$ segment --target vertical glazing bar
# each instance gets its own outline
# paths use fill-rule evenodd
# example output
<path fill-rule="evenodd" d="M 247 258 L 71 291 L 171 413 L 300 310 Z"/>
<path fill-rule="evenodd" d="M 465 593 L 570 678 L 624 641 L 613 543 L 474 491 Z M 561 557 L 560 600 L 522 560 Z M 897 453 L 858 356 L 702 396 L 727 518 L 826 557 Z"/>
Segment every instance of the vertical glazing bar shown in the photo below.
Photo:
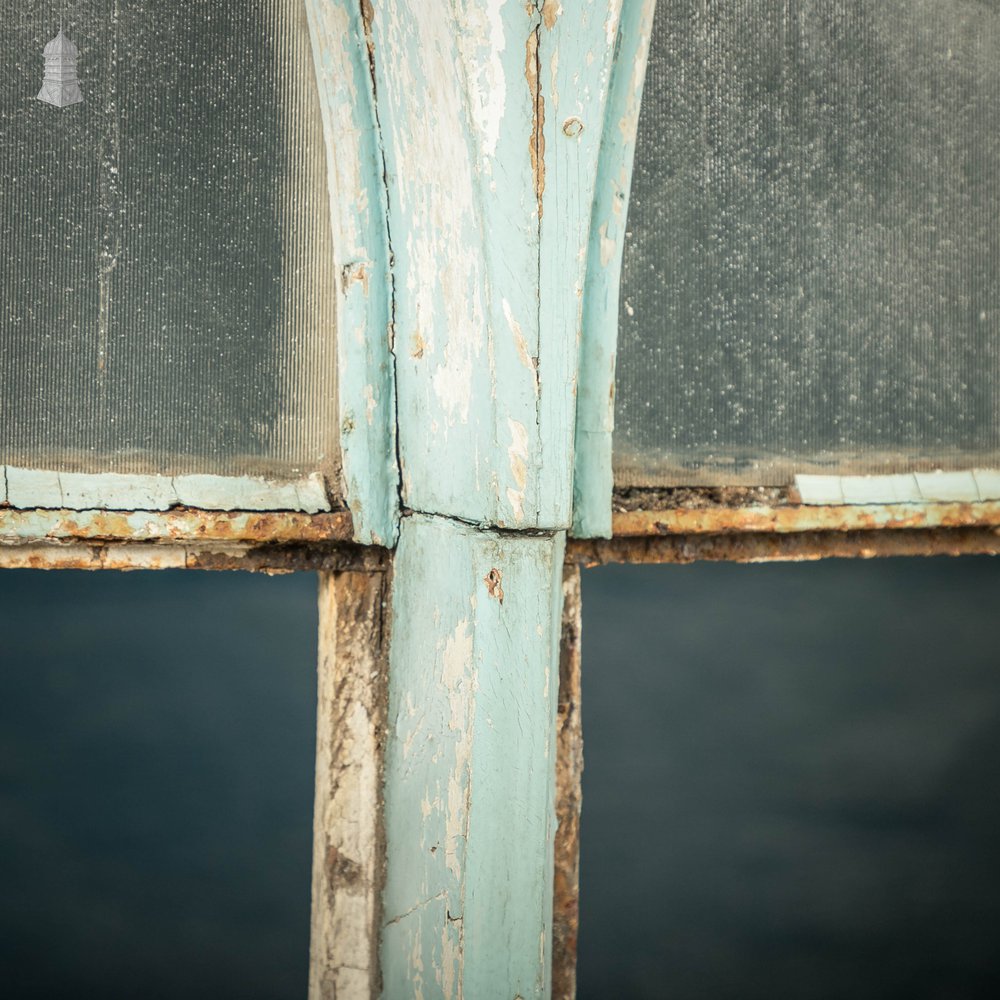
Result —
<path fill-rule="evenodd" d="M 555 805 L 556 711 L 565 534 L 498 534 L 445 518 L 414 515 L 403 520 L 395 564 L 385 791 L 387 867 L 382 948 L 385 998 L 532 998 L 549 996 L 550 984 Z"/>
<path fill-rule="evenodd" d="M 576 993 L 576 967 L 579 918 L 579 869 L 580 823 L 582 799 L 583 743 L 581 716 L 581 573 L 579 564 L 566 564 L 563 575 L 563 603 L 557 726 L 555 870 L 554 877 L 552 990 L 553 1000 L 574 1000 Z"/>
<path fill-rule="evenodd" d="M 612 449 L 616 349 L 618 336 L 620 279 L 639 112 L 656 0 L 623 0 L 609 98 L 605 116 L 587 259 L 587 275 L 584 296 L 581 352 L 578 382 L 574 468 L 574 509 L 573 534 L 577 537 L 611 537 Z"/>
<path fill-rule="evenodd" d="M 381 993 L 378 948 L 385 841 L 382 822 L 382 760 L 387 692 L 385 662 L 388 635 L 385 625 L 387 593 L 386 573 L 340 572 L 320 574 L 317 736 L 309 993 L 310 1000 L 372 1000 Z"/>
<path fill-rule="evenodd" d="M 399 513 L 399 475 L 396 459 L 396 409 L 386 197 L 382 157 L 366 28 L 359 0 L 306 0 L 326 143 L 336 276 L 338 394 L 344 493 L 354 521 L 355 539 L 365 544 L 391 545 L 395 543 Z"/>

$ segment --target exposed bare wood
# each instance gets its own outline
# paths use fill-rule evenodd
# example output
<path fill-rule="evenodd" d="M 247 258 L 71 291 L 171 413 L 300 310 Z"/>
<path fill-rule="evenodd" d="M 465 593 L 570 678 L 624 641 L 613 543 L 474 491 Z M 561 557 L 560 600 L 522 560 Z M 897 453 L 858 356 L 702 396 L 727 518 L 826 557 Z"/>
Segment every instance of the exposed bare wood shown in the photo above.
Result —
<path fill-rule="evenodd" d="M 570 564 L 565 567 L 563 578 L 563 605 L 557 721 L 556 808 L 558 826 L 555 837 L 552 984 L 552 1000 L 572 1000 L 576 995 L 576 967 L 579 918 L 579 839 L 582 796 L 583 748 L 581 716 L 581 584 L 579 565 Z"/>
<path fill-rule="evenodd" d="M 387 574 L 348 572 L 321 575 L 318 604 L 320 613 L 316 768 L 309 993 L 310 1000 L 372 1000 L 381 994 L 378 949 L 385 852 L 382 819 L 383 756 L 387 699 Z"/>

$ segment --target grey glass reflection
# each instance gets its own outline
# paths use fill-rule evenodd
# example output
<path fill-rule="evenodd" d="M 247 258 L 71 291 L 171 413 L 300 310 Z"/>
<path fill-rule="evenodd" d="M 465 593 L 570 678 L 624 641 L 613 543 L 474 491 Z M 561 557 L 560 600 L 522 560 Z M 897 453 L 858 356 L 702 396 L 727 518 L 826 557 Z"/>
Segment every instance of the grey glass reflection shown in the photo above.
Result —
<path fill-rule="evenodd" d="M 658 5 L 642 112 L 623 276 L 615 446 L 617 482 L 636 485 L 749 483 L 781 484 L 795 471 L 873 472 L 937 466 L 961 468 L 1000 460 L 1000 3 L 947 0 L 753 0 L 737 3 L 675 0 Z"/>
<path fill-rule="evenodd" d="M 140 0 L 80 0 L 59 4 L 2 0 L 0 43 L 0 461 L 46 467 L 159 472 L 277 473 L 331 467 L 335 459 L 334 359 L 330 230 L 323 143 L 308 32 L 301 1 L 151 3 Z M 79 48 L 78 70 L 83 102 L 62 109 L 37 100 L 44 69 L 43 50 L 59 29 L 61 11 L 65 33 Z"/>

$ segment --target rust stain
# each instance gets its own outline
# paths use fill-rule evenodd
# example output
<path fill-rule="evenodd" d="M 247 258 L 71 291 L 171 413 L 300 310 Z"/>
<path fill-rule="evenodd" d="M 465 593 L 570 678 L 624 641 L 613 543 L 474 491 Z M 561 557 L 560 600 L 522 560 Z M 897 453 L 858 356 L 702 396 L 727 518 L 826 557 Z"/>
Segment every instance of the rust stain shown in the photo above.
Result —
<path fill-rule="evenodd" d="M 877 530 L 811 531 L 783 534 L 775 533 L 673 534 L 656 537 L 623 537 L 606 540 L 571 540 L 566 554 L 569 562 L 590 566 L 618 563 L 651 564 L 687 564 L 699 561 L 728 561 L 746 563 L 781 561 L 811 561 L 826 558 L 867 558 L 909 556 L 1000 554 L 1000 528 L 977 526 L 891 531 Z"/>
<path fill-rule="evenodd" d="M 492 568 L 484 579 L 490 597 L 495 598 L 502 606 L 505 595 L 502 585 L 502 571 L 496 568 Z"/>
<path fill-rule="evenodd" d="M 369 294 L 369 285 L 370 273 L 368 268 L 364 262 L 354 262 L 344 266 L 342 270 L 342 289 L 345 293 L 352 283 L 360 282 L 365 296 Z"/>
<path fill-rule="evenodd" d="M 579 919 L 579 840 L 582 797 L 583 741 L 580 710 L 581 700 L 581 587 L 579 566 L 567 565 L 563 575 L 563 611 L 560 649 L 556 757 L 556 800 L 557 822 L 554 841 L 554 892 L 553 897 L 552 1000 L 573 1000 L 576 995 L 576 966 Z"/>
<path fill-rule="evenodd" d="M 62 542 L 230 542 L 254 544 L 348 541 L 353 537 L 353 526 L 350 514 L 344 510 L 330 513 L 215 511 L 178 507 L 164 512 L 145 512 L 0 509 L 0 545 L 18 545 L 42 540 Z"/>
<path fill-rule="evenodd" d="M 150 570 L 189 569 L 261 572 L 267 574 L 281 574 L 303 571 L 347 572 L 386 572 L 389 564 L 389 552 L 384 549 L 344 543 L 295 545 L 211 545 L 199 546 L 145 542 L 96 544 L 41 542 L 21 545 L 0 544 L 0 569 Z"/>
<path fill-rule="evenodd" d="M 532 127 L 529 139 L 529 150 L 539 222 L 543 213 L 543 198 L 545 183 L 545 141 L 544 134 L 545 104 L 540 85 L 541 68 L 539 51 L 540 25 L 529 33 L 526 44 L 525 74 L 532 102 Z"/>
<path fill-rule="evenodd" d="M 807 506 L 779 502 L 771 504 L 759 504 L 743 507 L 708 506 L 653 510 L 619 510 L 613 514 L 613 534 L 617 537 L 637 537 L 663 535 L 727 534 L 765 533 L 784 534 L 823 531 L 856 531 L 901 530 L 1000 526 L 1000 503 L 950 503 L 853 506 Z"/>

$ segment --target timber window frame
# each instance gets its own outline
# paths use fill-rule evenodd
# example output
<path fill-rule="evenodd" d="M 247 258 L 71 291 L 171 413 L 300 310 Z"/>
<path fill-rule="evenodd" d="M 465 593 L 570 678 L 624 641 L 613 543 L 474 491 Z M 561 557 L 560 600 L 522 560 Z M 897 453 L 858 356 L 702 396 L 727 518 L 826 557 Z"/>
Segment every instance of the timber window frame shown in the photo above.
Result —
<path fill-rule="evenodd" d="M 788 490 L 674 490 L 613 492 L 611 450 L 619 281 L 632 160 L 655 0 L 585 0 L 573 5 L 457 0 L 431 15 L 418 0 L 305 0 L 325 134 L 336 279 L 337 361 L 345 510 L 201 509 L 172 502 L 131 509 L 98 482 L 91 505 L 46 504 L 27 509 L 0 501 L 0 568 L 320 571 L 321 575 L 320 707 L 311 996 L 373 996 L 433 961 L 444 995 L 497 982 L 494 952 L 515 949 L 521 964 L 503 971 L 512 994 L 572 996 L 580 736 L 573 710 L 579 676 L 579 567 L 609 562 L 755 561 L 1000 552 L 1000 504 L 993 501 L 809 505 Z M 512 814 L 560 888 L 553 919 L 552 886 L 532 884 L 509 910 L 491 905 L 512 853 L 492 832 L 510 826 Z M 472 725 L 495 710 L 526 726 L 538 756 L 530 790 L 505 786 L 489 724 Z M 350 917 L 335 913 L 353 838 L 342 810 L 357 808 L 366 816 L 365 870 Z M 340 740 L 344 703 L 330 695 L 343 680 L 363 718 L 356 742 Z M 414 745 L 438 739 L 447 762 L 409 756 Z M 413 819 L 437 839 L 426 851 L 409 844 Z M 335 784 L 330 772 L 345 763 L 355 770 L 350 789 Z M 507 699 L 504 687 L 479 696 L 496 676 L 528 697 Z M 487 775 L 494 795 L 472 801 Z M 523 940 L 542 943 L 525 956 Z"/>

